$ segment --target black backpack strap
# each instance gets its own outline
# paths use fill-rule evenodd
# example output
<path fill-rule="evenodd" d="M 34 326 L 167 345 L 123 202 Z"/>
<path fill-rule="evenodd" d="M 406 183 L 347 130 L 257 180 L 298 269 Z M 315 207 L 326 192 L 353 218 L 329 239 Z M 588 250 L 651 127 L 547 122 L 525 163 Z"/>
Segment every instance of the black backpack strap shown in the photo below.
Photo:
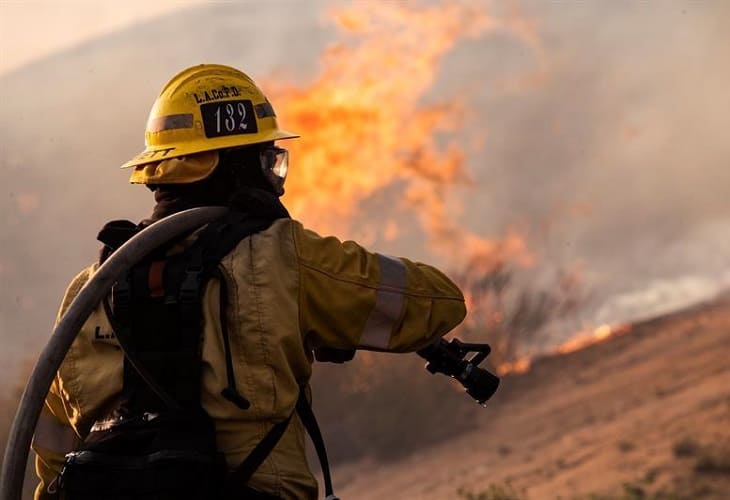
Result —
<path fill-rule="evenodd" d="M 297 413 L 305 429 L 313 442 L 322 470 L 325 486 L 326 500 L 339 500 L 337 496 L 334 494 L 329 464 L 323 437 L 316 419 L 306 395 L 305 387 L 301 387 L 294 411 L 290 414 L 288 418 L 274 425 L 266 435 L 237 468 L 229 474 L 226 486 L 227 498 L 234 498 L 235 492 L 240 492 L 245 487 L 252 476 L 277 445 L 284 433 L 294 413 Z"/>
<path fill-rule="evenodd" d="M 252 216 L 241 212 L 232 211 L 218 221 L 209 224 L 201 231 L 196 240 L 186 252 L 189 256 L 188 261 L 188 267 L 192 270 L 199 268 L 204 270 L 207 274 L 202 278 L 209 278 L 209 273 L 218 265 L 222 258 L 232 251 L 242 239 L 255 233 L 265 230 L 275 221 L 269 218 Z"/>
<path fill-rule="evenodd" d="M 255 472 L 269 455 L 279 442 L 290 422 L 294 413 L 294 410 L 286 419 L 275 424 L 264 437 L 241 463 L 228 476 L 225 487 L 225 498 L 235 498 L 236 494 L 247 487 L 248 482 Z"/>
<path fill-rule="evenodd" d="M 228 287 L 221 269 L 216 269 L 213 276 L 219 280 L 220 293 L 219 308 L 219 314 L 226 366 L 227 385 L 221 392 L 221 396 L 225 399 L 233 403 L 241 409 L 245 410 L 250 407 L 250 403 L 237 389 L 236 384 L 227 321 L 227 313 L 226 306 L 228 299 Z"/>
<path fill-rule="evenodd" d="M 320 464 L 322 470 L 325 487 L 326 500 L 339 500 L 337 496 L 334 494 L 329 464 L 324 441 L 320 429 L 313 411 L 306 395 L 305 389 L 302 386 L 296 406 L 296 411 L 300 419 L 311 439 L 316 451 Z"/>

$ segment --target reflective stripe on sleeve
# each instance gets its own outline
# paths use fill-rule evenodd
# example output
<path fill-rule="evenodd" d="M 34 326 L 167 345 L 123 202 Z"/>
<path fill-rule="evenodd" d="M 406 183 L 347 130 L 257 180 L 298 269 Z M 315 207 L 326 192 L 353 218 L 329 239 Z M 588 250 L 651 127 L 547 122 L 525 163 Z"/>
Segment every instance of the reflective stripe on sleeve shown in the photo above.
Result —
<path fill-rule="evenodd" d="M 375 305 L 366 322 L 360 341 L 361 346 L 383 349 L 388 347 L 393 331 L 397 325 L 404 303 L 403 291 L 406 286 L 406 268 L 400 259 L 378 254 L 381 275 L 380 282 L 377 288 Z"/>
<path fill-rule="evenodd" d="M 32 443 L 33 447 L 38 447 L 46 450 L 64 455 L 69 452 L 74 450 L 76 443 L 76 435 L 72 428 L 61 423 L 52 416 L 41 414 L 37 423 Z"/>

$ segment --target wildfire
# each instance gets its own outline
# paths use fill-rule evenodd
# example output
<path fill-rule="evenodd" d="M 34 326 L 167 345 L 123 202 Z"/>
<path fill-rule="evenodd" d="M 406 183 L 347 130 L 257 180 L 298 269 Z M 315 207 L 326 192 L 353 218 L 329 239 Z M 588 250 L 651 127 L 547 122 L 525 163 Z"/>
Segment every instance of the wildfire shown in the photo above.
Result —
<path fill-rule="evenodd" d="M 561 355 L 577 351 L 609 339 L 616 336 L 623 335 L 631 331 L 631 324 L 626 324 L 610 325 L 604 324 L 592 330 L 584 331 L 576 333 L 567 341 L 561 344 L 550 353 L 546 354 Z M 517 374 L 528 372 L 532 365 L 532 359 L 525 357 L 512 362 L 501 363 L 497 368 L 498 375 Z"/>
<path fill-rule="evenodd" d="M 348 234 L 357 220 L 357 237 L 367 243 L 379 239 L 390 241 L 414 237 L 409 218 L 416 220 L 432 251 L 441 255 L 483 259 L 530 258 L 521 236 L 511 235 L 500 242 L 487 239 L 458 224 L 459 203 L 448 195 L 454 187 L 467 185 L 469 176 L 465 169 L 465 150 L 454 138 L 469 117 L 465 94 L 445 96 L 437 102 L 425 102 L 437 78 L 443 57 L 465 38 L 482 36 L 490 30 L 505 29 L 532 46 L 531 33 L 513 16 L 499 20 L 480 9 L 456 2 L 421 7 L 393 2 L 381 2 L 375 8 L 365 3 L 356 3 L 347 8 L 331 11 L 330 15 L 343 37 L 343 41 L 328 48 L 322 56 L 320 73 L 307 86 L 297 87 L 277 82 L 267 82 L 265 87 L 273 89 L 271 96 L 285 127 L 302 133 L 302 138 L 287 144 L 292 152 L 294 170 L 287 186 L 286 202 L 293 212 L 317 231 Z M 484 136 L 483 126 L 476 135 Z"/>
<path fill-rule="evenodd" d="M 287 185 L 286 202 L 296 216 L 317 231 L 342 235 L 355 234 L 361 242 L 412 240 L 416 222 L 432 253 L 457 259 L 463 268 L 463 286 L 468 306 L 488 312 L 476 319 L 477 326 L 499 327 L 506 321 L 499 300 L 490 295 L 499 288 L 500 268 L 509 261 L 531 266 L 533 259 L 521 234 L 513 231 L 499 239 L 485 238 L 457 222 L 462 207 L 454 197 L 455 188 L 467 186 L 471 181 L 464 163 L 469 153 L 463 144 L 484 144 L 487 133 L 484 123 L 470 124 L 468 85 L 456 95 L 442 95 L 434 101 L 433 92 L 444 57 L 465 39 L 481 37 L 495 31 L 511 34 L 535 55 L 536 68 L 521 79 L 504 83 L 511 93 L 540 83 L 546 76 L 546 61 L 534 24 L 513 7 L 500 17 L 489 14 L 482 5 L 450 1 L 417 5 L 386 1 L 376 4 L 359 3 L 327 13 L 341 34 L 341 41 L 327 48 L 321 57 L 320 72 L 305 86 L 295 86 L 279 80 L 264 82 L 285 128 L 301 133 L 301 139 L 286 144 L 291 151 L 293 171 Z M 628 326 L 611 327 L 605 324 L 591 332 L 578 334 L 554 350 L 559 354 L 571 352 L 628 330 Z M 532 359 L 521 358 L 498 365 L 499 374 L 528 372 Z M 468 122 L 472 136 L 456 140 Z"/>
<path fill-rule="evenodd" d="M 532 361 L 528 358 L 522 358 L 512 362 L 502 363 L 497 367 L 497 371 L 498 375 L 503 376 L 507 374 L 516 374 L 525 373 L 530 370 Z"/>
<path fill-rule="evenodd" d="M 631 329 L 630 324 L 621 324 L 613 326 L 604 324 L 588 332 L 580 332 L 572 336 L 571 339 L 562 344 L 557 347 L 556 352 L 560 354 L 565 354 L 573 352 L 608 339 L 613 336 L 628 333 Z"/>

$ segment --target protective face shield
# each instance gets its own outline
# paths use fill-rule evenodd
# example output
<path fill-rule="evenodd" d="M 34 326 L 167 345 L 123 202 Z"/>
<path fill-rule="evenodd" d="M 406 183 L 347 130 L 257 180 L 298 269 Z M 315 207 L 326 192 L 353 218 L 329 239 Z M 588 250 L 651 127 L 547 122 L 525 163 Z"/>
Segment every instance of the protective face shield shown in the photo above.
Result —
<path fill-rule="evenodd" d="M 284 185 L 288 171 L 288 165 L 289 161 L 288 150 L 273 145 L 262 148 L 260 155 L 261 168 L 264 175 L 267 180 L 271 185 L 273 190 L 277 196 L 281 196 L 285 193 Z"/>

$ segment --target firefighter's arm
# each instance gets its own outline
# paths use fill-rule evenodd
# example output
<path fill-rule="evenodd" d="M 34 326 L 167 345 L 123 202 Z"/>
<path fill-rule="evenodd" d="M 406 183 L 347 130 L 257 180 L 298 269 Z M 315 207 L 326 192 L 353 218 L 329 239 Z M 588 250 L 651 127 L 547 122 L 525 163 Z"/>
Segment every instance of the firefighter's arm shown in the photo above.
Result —
<path fill-rule="evenodd" d="M 78 444 L 78 438 L 69 420 L 67 410 L 64 404 L 61 394 L 63 383 L 57 373 L 46 397 L 45 403 L 38 421 L 31 446 L 36 454 L 36 472 L 40 481 L 36 489 L 34 499 L 39 500 L 48 500 L 57 498 L 56 491 L 57 479 L 65 459 L 65 454 L 75 449 Z M 73 300 L 90 276 L 96 265 L 84 270 L 73 279 L 66 292 L 56 318 L 56 325 Z"/>
<path fill-rule="evenodd" d="M 52 385 L 37 424 L 32 443 L 32 447 L 36 454 L 36 472 L 40 480 L 35 492 L 35 500 L 48 500 L 57 498 L 56 492 L 57 486 L 57 479 L 65 459 L 65 454 L 75 449 L 78 443 L 77 436 L 69 422 L 61 399 L 58 392 L 59 382 L 57 378 Z"/>
<path fill-rule="evenodd" d="M 295 222 L 293 229 L 300 271 L 300 327 L 309 345 L 315 348 L 323 346 L 338 349 L 367 349 L 394 352 L 406 352 L 420 349 L 450 331 L 462 321 L 466 312 L 463 295 L 455 284 L 436 268 L 404 259 L 372 253 L 352 241 L 341 242 L 333 237 L 321 237 Z"/>

